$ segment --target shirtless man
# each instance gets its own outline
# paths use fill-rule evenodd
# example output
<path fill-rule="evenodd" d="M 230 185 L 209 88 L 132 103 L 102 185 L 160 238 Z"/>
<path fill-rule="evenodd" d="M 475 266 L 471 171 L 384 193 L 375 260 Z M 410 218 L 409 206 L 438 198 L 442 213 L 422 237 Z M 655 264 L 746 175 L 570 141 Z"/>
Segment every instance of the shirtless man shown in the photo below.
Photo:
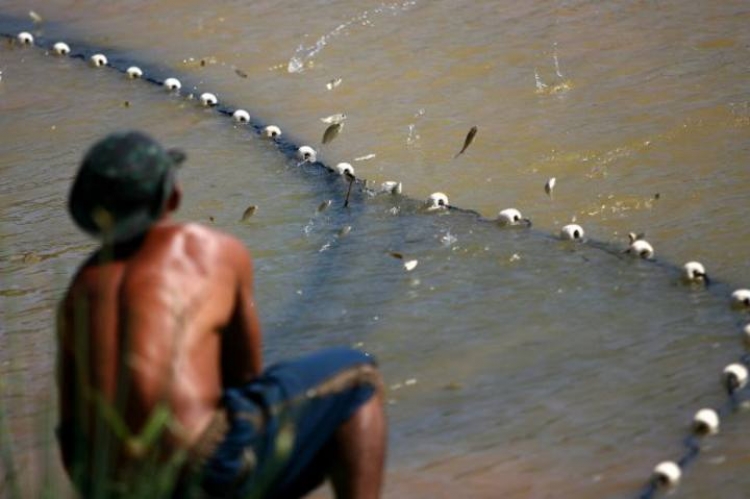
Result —
<path fill-rule="evenodd" d="M 86 497 L 301 497 L 329 477 L 338 498 L 374 498 L 380 495 L 385 455 L 386 430 L 380 377 L 370 356 L 347 348 L 330 349 L 263 369 L 261 353 L 261 331 L 252 290 L 253 272 L 251 257 L 239 239 L 197 224 L 175 223 L 169 215 L 177 209 L 182 195 L 174 174 L 185 155 L 175 150 L 166 151 L 145 134 L 130 132 L 110 135 L 93 146 L 83 160 L 69 197 L 69 210 L 78 226 L 103 242 L 77 272 L 61 304 L 58 316 L 58 372 L 60 419 L 58 434 L 64 466 L 81 494 Z"/>

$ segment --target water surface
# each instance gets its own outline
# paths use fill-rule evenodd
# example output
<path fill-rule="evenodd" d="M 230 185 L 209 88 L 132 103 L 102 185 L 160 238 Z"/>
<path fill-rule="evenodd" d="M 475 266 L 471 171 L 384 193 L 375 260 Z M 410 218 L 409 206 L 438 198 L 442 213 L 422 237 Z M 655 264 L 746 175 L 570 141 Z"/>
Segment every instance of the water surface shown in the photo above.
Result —
<path fill-rule="evenodd" d="M 341 2 L 131 1 L 114 3 L 54 0 L 34 7 L 45 21 L 34 27 L 26 5 L 0 1 L 6 33 L 27 29 L 44 38 L 107 48 L 120 61 L 134 61 L 164 76 L 172 71 L 187 83 L 181 95 L 71 59 L 6 44 L 0 49 L 0 235 L 0 368 L 4 406 L 15 448 L 30 470 L 41 467 L 53 420 L 54 307 L 73 271 L 94 244 L 75 228 L 64 211 L 69 183 L 87 146 L 109 131 L 136 127 L 188 152 L 189 160 L 180 175 L 186 191 L 180 218 L 206 222 L 239 236 L 252 250 L 268 362 L 337 344 L 357 345 L 377 355 L 388 385 L 390 444 L 387 497 L 635 497 L 657 461 L 680 458 L 689 420 L 698 409 L 725 403 L 717 381 L 722 368 L 743 354 L 738 332 L 748 315 L 730 311 L 726 299 L 733 288 L 750 286 L 748 207 L 750 112 L 747 70 L 750 65 L 750 10 L 746 3 L 622 2 Z M 357 191 L 349 209 L 342 208 L 347 183 L 316 167 L 302 167 L 245 127 L 183 96 L 208 90 L 229 106 L 244 107 L 261 122 L 278 124 L 295 143 L 313 145 L 325 163 L 351 162 L 362 179 L 403 181 L 405 197 L 373 196 Z M 679 497 L 742 497 L 750 484 L 746 412 L 729 417 L 686 472 Z M 501 228 L 466 212 L 426 213 L 420 201 L 439 189 L 456 205 L 492 218 L 500 209 L 514 206 L 535 222 L 532 230 Z M 708 290 L 682 285 L 676 267 L 693 258 L 702 261 L 719 284 Z M 657 251 L 655 264 L 622 256 L 629 231 L 644 232 Z M 574 220 L 607 249 L 558 241 L 559 227 Z M 346 113 L 345 127 L 334 141 L 322 147 L 323 116 Z M 480 130 L 466 153 L 454 159 L 471 125 Z M 398 251 L 419 263 L 411 273 L 387 252 Z M 250 203 L 260 207 L 249 223 L 238 220 Z M 558 179 L 552 200 L 542 189 L 549 176 Z M 332 206 L 319 214 L 316 207 L 330 198 Z"/>

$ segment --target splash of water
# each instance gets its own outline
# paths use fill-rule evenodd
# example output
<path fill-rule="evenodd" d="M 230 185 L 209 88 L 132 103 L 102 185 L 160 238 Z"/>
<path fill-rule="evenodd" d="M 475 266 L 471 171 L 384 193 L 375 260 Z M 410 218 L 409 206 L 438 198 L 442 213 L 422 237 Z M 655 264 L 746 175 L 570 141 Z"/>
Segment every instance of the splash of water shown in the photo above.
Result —
<path fill-rule="evenodd" d="M 564 79 L 564 77 L 562 73 L 561 73 L 559 61 L 557 53 L 557 42 L 554 42 L 553 47 L 553 58 L 555 69 L 556 74 L 560 79 Z"/>
<path fill-rule="evenodd" d="M 548 85 L 543 82 L 536 68 L 535 67 L 534 73 L 536 89 L 537 93 L 543 93 L 548 86 Z"/>
<path fill-rule="evenodd" d="M 405 12 L 417 4 L 416 0 L 407 1 L 381 5 L 371 11 L 367 10 L 334 28 L 332 31 L 318 38 L 314 44 L 309 46 L 299 45 L 287 65 L 287 71 L 290 73 L 301 73 L 309 66 L 312 59 L 328 44 L 330 40 L 339 36 L 348 28 L 353 25 L 372 26 L 371 16 L 389 13 L 395 15 L 401 12 Z"/>
<path fill-rule="evenodd" d="M 448 247 L 451 246 L 456 243 L 458 239 L 455 235 L 451 234 L 450 231 L 445 231 L 445 233 L 440 237 L 440 241 L 443 245 Z"/>
<path fill-rule="evenodd" d="M 412 145 L 419 141 L 420 137 L 416 130 L 416 125 L 414 124 L 409 124 L 408 127 L 408 133 L 406 141 L 407 145 L 411 146 Z"/>

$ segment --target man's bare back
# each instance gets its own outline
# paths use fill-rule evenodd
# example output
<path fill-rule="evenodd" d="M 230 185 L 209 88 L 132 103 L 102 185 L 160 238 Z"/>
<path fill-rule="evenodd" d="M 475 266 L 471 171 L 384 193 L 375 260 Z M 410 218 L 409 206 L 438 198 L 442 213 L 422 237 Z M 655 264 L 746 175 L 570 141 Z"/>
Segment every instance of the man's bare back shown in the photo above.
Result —
<path fill-rule="evenodd" d="M 245 382 L 260 373 L 260 331 L 251 292 L 252 272 L 250 259 L 244 247 L 234 238 L 196 224 L 182 225 L 163 221 L 154 227 L 136 248 L 124 247 L 100 250 L 83 266 L 75 278 L 65 299 L 60 340 L 66 371 L 61 373 L 63 387 L 75 386 L 75 366 L 86 362 L 91 390 L 101 396 L 87 402 L 71 397 L 62 396 L 63 429 L 78 404 L 84 404 L 92 423 L 99 412 L 96 404 L 105 402 L 117 409 L 118 393 L 126 400 L 125 424 L 133 437 L 139 436 L 158 404 L 165 404 L 174 418 L 164 435 L 167 446 L 189 447 L 203 431 L 214 413 L 224 387 Z M 82 318 L 88 326 L 88 362 L 76 352 L 76 328 Z M 220 365 L 222 348 L 239 360 L 232 364 L 229 357 Z"/>
<path fill-rule="evenodd" d="M 58 314 L 58 373 L 60 404 L 59 436 L 64 466 L 83 496 L 133 496 L 132 485 L 153 480 L 162 485 L 160 471 L 174 472 L 164 494 L 179 498 L 197 488 L 213 496 L 234 497 L 252 492 L 261 496 L 300 497 L 329 477 L 339 497 L 378 498 L 385 456 L 385 424 L 380 378 L 369 355 L 349 349 L 330 349 L 262 369 L 261 330 L 253 296 L 253 269 L 249 252 L 237 238 L 200 225 L 173 223 L 169 217 L 180 205 L 181 193 L 173 172 L 185 155 L 162 149 L 154 140 L 137 132 L 112 135 L 94 145 L 84 159 L 71 192 L 69 208 L 77 225 L 103 241 L 102 247 L 85 262 L 71 282 Z M 291 447 L 280 455 L 276 449 L 291 425 L 293 429 Z"/>

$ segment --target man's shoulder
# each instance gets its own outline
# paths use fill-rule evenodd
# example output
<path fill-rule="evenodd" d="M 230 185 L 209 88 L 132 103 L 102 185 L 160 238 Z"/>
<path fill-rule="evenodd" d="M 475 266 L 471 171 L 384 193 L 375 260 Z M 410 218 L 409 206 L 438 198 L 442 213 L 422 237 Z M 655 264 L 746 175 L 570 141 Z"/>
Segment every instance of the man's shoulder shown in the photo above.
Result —
<path fill-rule="evenodd" d="M 196 222 L 182 222 L 154 228 L 162 234 L 157 234 L 159 239 L 165 238 L 169 244 L 180 244 L 190 253 L 205 255 L 218 255 L 227 256 L 236 255 L 241 256 L 249 254 L 243 242 L 231 234 Z"/>
<path fill-rule="evenodd" d="M 228 233 L 197 222 L 168 222 L 153 226 L 149 231 L 147 236 L 147 240 L 158 239 L 163 242 L 171 242 L 174 240 L 193 240 L 195 239 L 207 241 L 215 240 L 222 241 L 233 241 L 240 242 L 237 238 Z"/>

